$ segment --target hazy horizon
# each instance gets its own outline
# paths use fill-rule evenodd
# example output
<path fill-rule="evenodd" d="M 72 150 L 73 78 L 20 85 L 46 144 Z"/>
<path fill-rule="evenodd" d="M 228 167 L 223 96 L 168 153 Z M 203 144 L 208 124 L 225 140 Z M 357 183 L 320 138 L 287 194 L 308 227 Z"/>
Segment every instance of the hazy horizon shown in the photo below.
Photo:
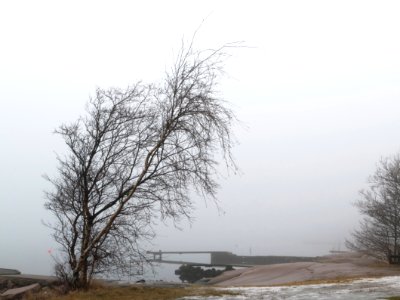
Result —
<path fill-rule="evenodd" d="M 47 274 L 52 272 L 53 261 L 49 253 L 57 255 L 58 246 L 51 237 L 51 231 L 41 223 L 51 221 L 51 216 L 44 208 L 44 192 L 51 186 L 42 178 L 42 174 L 57 175 L 56 154 L 66 154 L 62 139 L 52 132 L 63 123 L 73 122 L 84 113 L 85 104 L 96 88 L 125 87 L 138 81 L 153 82 L 160 80 L 173 63 L 183 39 L 188 41 L 200 25 L 195 41 L 195 49 L 215 48 L 230 42 L 243 41 L 244 48 L 232 49 L 226 63 L 226 74 L 220 85 L 221 95 L 230 103 L 241 123 L 233 129 L 240 143 L 234 150 L 235 159 L 241 170 L 240 175 L 221 176 L 217 207 L 212 201 L 206 202 L 196 196 L 192 222 L 182 221 L 177 228 L 170 222 L 155 224 L 157 237 L 145 248 L 151 250 L 212 250 L 229 251 L 239 255 L 288 255 L 311 256 L 328 254 L 329 250 L 345 249 L 344 242 L 361 218 L 352 203 L 359 198 L 359 190 L 365 187 L 380 158 L 397 153 L 400 149 L 400 140 L 396 139 L 400 121 L 400 41 L 396 39 L 400 21 L 400 3 L 393 1 L 202 1 L 149 1 L 145 3 L 126 1 L 38 1 L 0 2 L 0 29 L 2 40 L 0 52 L 0 98 L 1 103 L 0 134 L 2 141 L 0 152 L 0 205 L 2 213 L 0 220 L 0 267 L 18 269 L 25 273 Z"/>

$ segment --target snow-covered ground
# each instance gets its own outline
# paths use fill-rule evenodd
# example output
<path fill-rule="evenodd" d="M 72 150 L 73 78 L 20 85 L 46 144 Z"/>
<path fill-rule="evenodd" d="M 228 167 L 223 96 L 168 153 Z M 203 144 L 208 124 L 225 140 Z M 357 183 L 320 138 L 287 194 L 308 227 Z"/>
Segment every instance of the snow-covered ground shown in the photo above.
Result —
<path fill-rule="evenodd" d="M 247 300 L 251 299 L 260 300 L 278 300 L 282 299 L 301 300 L 310 300 L 314 299 L 323 300 L 345 300 L 367 300 L 384 299 L 387 297 L 400 295 L 400 276 L 385 277 L 372 279 L 364 279 L 355 281 L 351 283 L 333 284 L 306 285 L 298 286 L 272 287 L 246 287 L 224 288 L 219 288 L 222 290 L 227 290 L 241 293 L 237 296 L 209 297 L 186 297 L 181 299 L 190 300 Z"/>

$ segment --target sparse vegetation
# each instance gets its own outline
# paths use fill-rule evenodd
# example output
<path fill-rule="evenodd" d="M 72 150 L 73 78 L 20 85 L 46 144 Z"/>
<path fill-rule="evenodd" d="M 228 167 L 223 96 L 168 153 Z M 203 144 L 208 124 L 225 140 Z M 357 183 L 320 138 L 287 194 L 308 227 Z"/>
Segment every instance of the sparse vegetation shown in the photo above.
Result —
<path fill-rule="evenodd" d="M 301 281 L 290 282 L 290 283 L 275 285 L 278 286 L 293 286 L 308 285 L 329 284 L 333 284 L 350 283 L 355 281 L 358 280 L 369 278 L 378 278 L 381 276 L 339 276 L 335 278 L 325 279 L 316 279 Z"/>
<path fill-rule="evenodd" d="M 130 287 L 99 287 L 91 289 L 87 291 L 73 291 L 65 295 L 63 295 L 56 290 L 45 289 L 38 293 L 28 295 L 24 300 L 92 300 L 96 299 L 105 300 L 166 300 L 173 300 L 188 296 L 211 296 L 236 295 L 239 293 L 223 290 L 193 286 L 187 287 L 161 287 L 139 286 L 132 286 Z"/>

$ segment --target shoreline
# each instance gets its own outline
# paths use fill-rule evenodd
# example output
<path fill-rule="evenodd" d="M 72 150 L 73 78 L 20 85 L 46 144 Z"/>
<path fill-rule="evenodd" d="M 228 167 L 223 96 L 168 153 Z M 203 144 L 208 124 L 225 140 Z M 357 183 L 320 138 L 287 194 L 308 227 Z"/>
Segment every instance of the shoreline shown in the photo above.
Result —
<path fill-rule="evenodd" d="M 321 257 L 319 261 L 311 262 L 288 263 L 259 266 L 255 266 L 250 268 L 228 271 L 221 275 L 210 280 L 208 284 L 218 287 L 237 287 L 258 286 L 260 287 L 275 286 L 301 285 L 333 282 L 331 283 L 345 282 L 349 282 L 360 279 L 385 277 L 386 276 L 400 276 L 400 266 L 388 264 L 360 253 L 343 253 Z"/>

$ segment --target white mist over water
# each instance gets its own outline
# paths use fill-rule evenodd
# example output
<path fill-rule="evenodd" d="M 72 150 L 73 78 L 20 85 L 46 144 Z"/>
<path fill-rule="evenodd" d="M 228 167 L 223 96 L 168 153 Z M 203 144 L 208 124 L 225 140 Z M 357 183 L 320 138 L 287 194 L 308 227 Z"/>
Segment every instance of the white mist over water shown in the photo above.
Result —
<path fill-rule="evenodd" d="M 175 270 L 179 269 L 183 262 L 198 263 L 202 263 L 209 264 L 211 260 L 210 254 L 163 254 L 162 257 L 163 260 L 174 261 L 179 262 L 175 264 L 167 263 L 162 263 L 154 262 L 150 265 L 144 266 L 143 273 L 138 275 L 123 277 L 125 278 L 119 278 L 109 277 L 105 276 L 106 279 L 113 280 L 121 280 L 124 282 L 134 282 L 143 279 L 149 282 L 165 281 L 166 282 L 181 282 L 178 275 L 175 275 Z M 223 269 L 225 268 L 213 267 L 209 267 L 211 268 L 219 269 Z M 208 267 L 201 267 L 207 269 Z"/>

